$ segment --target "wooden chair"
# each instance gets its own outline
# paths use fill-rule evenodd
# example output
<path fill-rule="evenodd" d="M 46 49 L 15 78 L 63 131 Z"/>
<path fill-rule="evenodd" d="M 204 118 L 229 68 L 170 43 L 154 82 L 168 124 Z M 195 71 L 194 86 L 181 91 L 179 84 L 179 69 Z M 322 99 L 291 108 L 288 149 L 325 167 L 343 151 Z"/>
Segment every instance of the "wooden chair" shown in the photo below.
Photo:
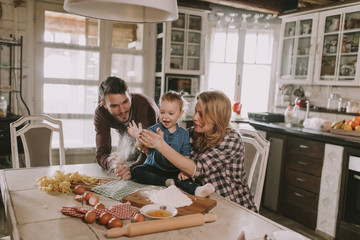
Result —
<path fill-rule="evenodd" d="M 240 132 L 243 141 L 245 145 L 245 149 L 244 166 L 248 181 L 248 185 L 255 198 L 255 202 L 259 211 L 260 208 L 261 200 L 263 189 L 265 177 L 267 163 L 270 146 L 270 142 L 265 139 L 255 130 L 250 129 L 246 128 L 240 128 Z"/>
<path fill-rule="evenodd" d="M 10 124 L 11 145 L 12 157 L 12 168 L 19 168 L 20 166 L 17 138 L 20 137 L 23 145 L 25 160 L 25 166 L 28 167 L 44 166 L 53 165 L 52 150 L 52 139 L 54 131 L 59 137 L 59 161 L 60 165 L 65 164 L 65 155 L 62 122 L 46 115 L 36 115 L 32 116 L 24 116 L 15 121 Z"/>

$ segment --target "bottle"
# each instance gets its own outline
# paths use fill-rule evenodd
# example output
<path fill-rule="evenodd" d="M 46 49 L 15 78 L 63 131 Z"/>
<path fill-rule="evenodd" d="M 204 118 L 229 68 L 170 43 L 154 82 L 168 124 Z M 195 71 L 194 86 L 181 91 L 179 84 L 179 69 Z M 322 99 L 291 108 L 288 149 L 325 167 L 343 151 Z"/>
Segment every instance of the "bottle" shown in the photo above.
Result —
<path fill-rule="evenodd" d="M 0 99 L 0 117 L 6 117 L 7 115 L 7 102 L 4 96 L 1 96 Z"/>
<path fill-rule="evenodd" d="M 293 118 L 293 117 L 292 113 L 293 109 L 292 105 L 289 105 L 285 111 L 284 114 L 285 122 L 287 123 L 291 123 Z"/>
<path fill-rule="evenodd" d="M 296 103 L 292 111 L 292 119 L 291 123 L 294 124 L 300 124 L 300 101 Z"/>

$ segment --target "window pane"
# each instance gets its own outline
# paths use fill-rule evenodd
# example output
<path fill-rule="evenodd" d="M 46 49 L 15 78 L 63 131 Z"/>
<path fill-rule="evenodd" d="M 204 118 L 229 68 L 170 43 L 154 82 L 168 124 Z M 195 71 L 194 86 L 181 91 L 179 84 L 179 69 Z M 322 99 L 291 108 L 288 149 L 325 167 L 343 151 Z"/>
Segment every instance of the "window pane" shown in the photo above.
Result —
<path fill-rule="evenodd" d="M 80 45 L 85 46 L 99 46 L 99 27 L 98 20 L 92 19 L 87 19 L 87 18 L 70 14 L 49 11 L 45 11 L 45 24 L 44 41 L 47 42 L 59 43 Z"/>
<path fill-rule="evenodd" d="M 256 62 L 259 64 L 271 64 L 272 56 L 273 37 L 272 34 L 268 33 L 259 33 L 258 36 L 257 43 Z"/>
<path fill-rule="evenodd" d="M 262 112 L 267 111 L 268 100 L 269 94 L 270 76 L 271 66 L 258 65 L 244 64 L 243 69 L 242 88 L 241 93 L 241 97 L 242 109 L 241 114 L 243 117 L 247 117 L 247 112 Z"/>
<path fill-rule="evenodd" d="M 66 49 L 44 48 L 44 78 L 65 78 L 76 79 L 99 80 L 99 52 L 83 51 Z"/>
<path fill-rule="evenodd" d="M 235 90 L 234 92 L 236 81 L 236 64 L 213 63 L 210 63 L 209 72 L 209 78 L 208 89 L 211 90 L 219 90 L 224 92 L 230 99 L 230 100 L 234 100 L 234 96 Z"/>
<path fill-rule="evenodd" d="M 143 81 L 142 75 L 143 67 L 143 57 L 139 55 L 121 54 L 113 54 L 112 57 L 112 67 L 111 74 L 114 76 L 120 77 L 121 78 L 128 82 L 137 82 L 139 83 Z"/>
<path fill-rule="evenodd" d="M 244 49 L 244 63 L 255 63 L 256 52 L 257 40 L 257 36 L 255 32 L 247 32 L 245 38 L 245 45 L 246 47 Z"/>
<path fill-rule="evenodd" d="M 113 26 L 113 34 L 112 41 L 113 47 L 123 49 L 133 49 L 140 50 L 142 49 L 143 35 L 143 24 L 120 23 L 114 23 Z"/>
<path fill-rule="evenodd" d="M 94 126 L 93 119 L 59 119 L 61 120 L 63 124 L 64 142 L 65 148 L 78 148 L 91 147 L 95 147 L 95 131 Z"/>
<path fill-rule="evenodd" d="M 238 44 L 239 38 L 238 31 L 229 31 L 227 36 L 226 49 L 226 58 L 225 62 L 232 63 L 236 63 L 237 61 L 238 48 Z"/>
<path fill-rule="evenodd" d="M 212 33 L 212 39 L 211 54 L 210 61 L 217 62 L 224 62 L 225 57 L 226 37 L 226 32 L 219 31 L 215 29 L 214 29 Z"/>
<path fill-rule="evenodd" d="M 96 86 L 72 85 L 60 84 L 44 84 L 43 104 L 44 108 L 43 111 L 47 113 L 59 113 L 66 114 L 64 113 L 79 114 L 93 114 L 98 102 L 98 87 Z"/>

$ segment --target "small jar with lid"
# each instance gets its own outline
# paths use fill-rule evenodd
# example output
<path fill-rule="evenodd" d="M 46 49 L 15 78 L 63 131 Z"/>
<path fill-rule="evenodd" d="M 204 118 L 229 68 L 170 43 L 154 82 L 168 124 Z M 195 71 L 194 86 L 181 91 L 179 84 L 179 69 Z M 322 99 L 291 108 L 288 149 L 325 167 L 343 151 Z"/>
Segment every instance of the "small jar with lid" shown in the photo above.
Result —
<path fill-rule="evenodd" d="M 7 102 L 4 96 L 1 96 L 0 99 L 0 117 L 6 117 L 7 115 Z"/>
<path fill-rule="evenodd" d="M 349 99 L 345 98 L 339 98 L 338 105 L 338 112 L 346 112 L 346 110 Z"/>
<path fill-rule="evenodd" d="M 331 93 L 329 99 L 328 97 L 327 109 L 330 110 L 338 110 L 338 101 L 340 97 L 340 95 L 339 94 Z"/>
<path fill-rule="evenodd" d="M 359 103 L 357 101 L 353 100 L 349 100 L 347 104 L 346 112 L 349 113 L 358 113 L 360 112 L 359 109 Z"/>

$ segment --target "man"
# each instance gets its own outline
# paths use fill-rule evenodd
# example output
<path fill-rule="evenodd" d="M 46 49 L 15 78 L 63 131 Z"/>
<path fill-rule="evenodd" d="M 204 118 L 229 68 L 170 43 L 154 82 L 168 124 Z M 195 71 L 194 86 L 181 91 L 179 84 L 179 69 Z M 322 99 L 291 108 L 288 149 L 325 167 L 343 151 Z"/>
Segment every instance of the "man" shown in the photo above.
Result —
<path fill-rule="evenodd" d="M 154 100 L 142 94 L 129 94 L 128 87 L 125 81 L 116 77 L 109 77 L 101 83 L 99 87 L 99 96 L 101 101 L 95 111 L 94 122 L 96 134 L 96 157 L 97 161 L 102 168 L 109 170 L 113 167 L 112 164 L 114 160 L 111 154 L 111 136 L 110 134 L 111 128 L 115 129 L 120 135 L 120 141 L 124 141 L 125 146 L 130 144 L 131 152 L 127 159 L 129 161 L 135 161 L 128 167 L 133 168 L 132 167 L 143 163 L 146 158 L 146 155 L 135 148 L 135 140 L 127 132 L 128 123 L 133 120 L 137 123 L 141 123 L 143 128 L 147 128 L 157 122 L 159 115 L 159 111 Z M 128 175 L 129 170 L 127 166 L 121 165 L 116 165 L 114 171 L 115 173 L 123 179 L 128 179 L 132 176 Z M 116 151 L 127 151 L 127 149 L 119 149 Z"/>

